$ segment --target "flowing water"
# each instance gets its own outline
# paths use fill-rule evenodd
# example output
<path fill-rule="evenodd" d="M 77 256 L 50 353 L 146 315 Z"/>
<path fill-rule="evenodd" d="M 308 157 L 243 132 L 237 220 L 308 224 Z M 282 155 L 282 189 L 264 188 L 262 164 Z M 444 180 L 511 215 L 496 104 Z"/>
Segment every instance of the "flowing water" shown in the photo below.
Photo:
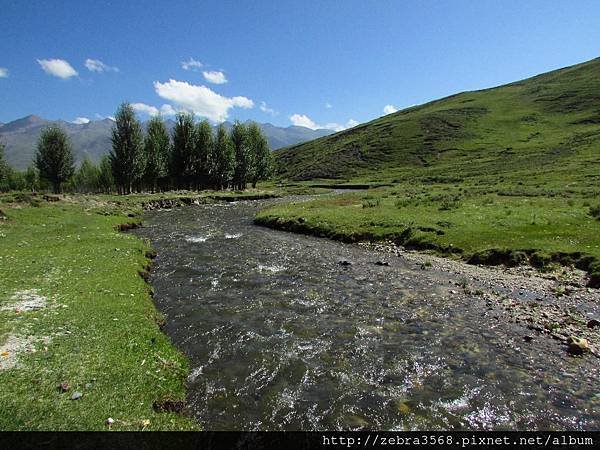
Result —
<path fill-rule="evenodd" d="M 419 268 L 399 257 L 388 257 L 389 266 L 375 264 L 386 256 L 339 242 L 265 229 L 252 224 L 252 216 L 274 200 L 217 204 L 148 213 L 139 234 L 149 238 L 159 254 L 151 280 L 157 305 L 167 317 L 166 333 L 190 359 L 192 371 L 188 379 L 190 409 L 204 429 L 287 430 L 355 429 L 360 427 L 395 430 L 432 429 L 600 429 L 600 395 L 598 358 L 570 358 L 556 342 L 548 338 L 536 338 L 535 345 L 522 342 L 527 330 L 511 322 L 498 319 L 500 312 L 484 300 L 458 293 L 449 274 Z"/>

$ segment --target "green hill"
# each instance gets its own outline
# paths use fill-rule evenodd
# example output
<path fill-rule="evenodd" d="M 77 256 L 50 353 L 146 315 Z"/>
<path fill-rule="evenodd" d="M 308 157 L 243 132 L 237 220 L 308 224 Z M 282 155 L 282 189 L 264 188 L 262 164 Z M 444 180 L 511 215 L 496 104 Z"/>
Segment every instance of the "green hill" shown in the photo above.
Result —
<path fill-rule="evenodd" d="M 278 154 L 278 173 L 283 178 L 298 180 L 325 178 L 360 179 L 373 182 L 427 178 L 440 181 L 462 180 L 471 177 L 495 179 L 500 175 L 515 179 L 552 177 L 566 183 L 576 180 L 600 182 L 600 57 L 585 63 L 550 72 L 521 81 L 489 89 L 462 93 L 394 113 L 345 131 L 281 150 Z"/>
<path fill-rule="evenodd" d="M 589 286 L 600 286 L 600 58 L 591 61 L 492 89 L 463 93 L 394 113 L 346 131 L 282 150 L 278 154 L 278 173 L 283 180 L 326 180 L 317 184 L 369 185 L 372 189 L 303 202 L 274 206 L 259 213 L 255 222 L 271 227 L 333 238 L 351 242 L 388 240 L 408 248 L 433 251 L 477 263 L 514 265 L 527 263 L 549 270 L 556 264 L 573 265 L 589 272 Z"/>

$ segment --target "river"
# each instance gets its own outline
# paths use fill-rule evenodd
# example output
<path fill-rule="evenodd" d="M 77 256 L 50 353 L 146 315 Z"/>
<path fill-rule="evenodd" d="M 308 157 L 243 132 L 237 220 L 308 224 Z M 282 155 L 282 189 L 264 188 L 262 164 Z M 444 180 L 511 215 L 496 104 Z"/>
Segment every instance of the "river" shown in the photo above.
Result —
<path fill-rule="evenodd" d="M 208 430 L 307 430 L 371 428 L 393 430 L 438 429 L 599 429 L 600 389 L 597 384 L 598 358 L 571 358 L 550 338 L 537 339 L 535 345 L 525 345 L 521 336 L 526 332 L 520 325 L 498 319 L 496 307 L 475 296 L 457 292 L 450 274 L 420 268 L 400 257 L 391 257 L 353 245 L 262 228 L 251 223 L 256 211 L 278 200 L 218 204 L 148 212 L 137 234 L 149 238 L 159 255 L 151 278 L 157 306 L 166 316 L 165 332 L 190 360 L 192 370 L 188 380 L 189 408 L 202 427 Z"/>

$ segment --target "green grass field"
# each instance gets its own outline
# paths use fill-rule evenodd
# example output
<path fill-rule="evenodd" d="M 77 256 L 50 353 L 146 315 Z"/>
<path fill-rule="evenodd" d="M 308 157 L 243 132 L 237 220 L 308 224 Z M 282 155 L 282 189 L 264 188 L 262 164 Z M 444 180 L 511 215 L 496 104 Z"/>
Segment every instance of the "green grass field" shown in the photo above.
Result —
<path fill-rule="evenodd" d="M 401 185 L 333 196 L 310 201 L 275 206 L 260 212 L 255 219 L 257 223 L 281 229 L 327 237 L 348 242 L 388 240 L 412 249 L 429 250 L 446 255 L 451 255 L 478 263 L 515 265 L 528 263 L 544 269 L 556 264 L 571 264 L 586 270 L 592 275 L 591 284 L 596 286 L 600 281 L 600 221 L 593 214 L 596 199 L 579 195 L 575 196 L 524 195 L 523 191 L 501 188 L 494 190 L 437 184 L 421 186 Z"/>
<path fill-rule="evenodd" d="M 155 412 L 153 402 L 167 399 L 180 400 L 185 399 L 184 382 L 187 372 L 187 362 L 159 329 L 160 317 L 151 300 L 150 289 L 138 274 L 148 262 L 146 256 L 149 246 L 133 235 L 116 231 L 114 226 L 134 219 L 123 214 L 123 210 L 113 206 L 110 213 L 95 200 L 82 203 L 73 201 L 41 202 L 35 207 L 23 203 L 0 206 L 7 218 L 0 222 L 0 344 L 16 339 L 26 341 L 25 348 L 17 348 L 18 356 L 5 351 L 0 358 L 17 357 L 17 366 L 0 372 L 0 430 L 103 430 L 108 417 L 115 419 L 112 429 L 192 429 L 196 426 L 187 417 L 170 412 Z M 19 302 L 32 292 L 44 301 L 44 306 L 36 311 L 19 310 Z M 68 383 L 68 391 L 63 393 L 57 388 L 60 383 Z M 75 391 L 84 394 L 79 400 L 70 400 Z"/>

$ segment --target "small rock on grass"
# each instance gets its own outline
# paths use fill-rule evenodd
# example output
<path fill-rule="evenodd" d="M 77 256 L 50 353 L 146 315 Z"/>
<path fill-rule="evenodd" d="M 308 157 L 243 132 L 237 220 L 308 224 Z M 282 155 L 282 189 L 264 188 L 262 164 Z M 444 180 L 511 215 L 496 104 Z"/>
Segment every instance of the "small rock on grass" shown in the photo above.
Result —
<path fill-rule="evenodd" d="M 77 391 L 73 393 L 71 397 L 71 400 L 78 400 L 82 398 L 83 394 L 80 392 Z"/>

